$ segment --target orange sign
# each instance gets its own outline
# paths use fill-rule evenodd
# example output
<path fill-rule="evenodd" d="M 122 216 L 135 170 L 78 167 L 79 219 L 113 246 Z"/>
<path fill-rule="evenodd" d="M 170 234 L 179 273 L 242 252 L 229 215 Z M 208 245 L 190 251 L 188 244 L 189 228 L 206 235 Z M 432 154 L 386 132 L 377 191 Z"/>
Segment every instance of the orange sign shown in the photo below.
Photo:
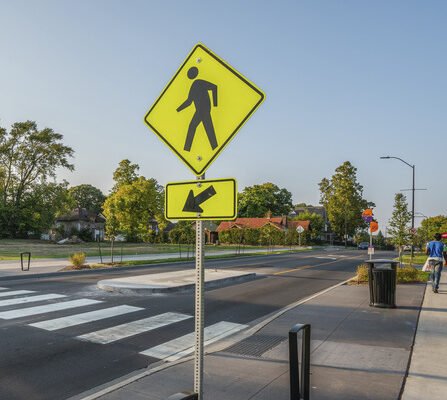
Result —
<path fill-rule="evenodd" d="M 373 216 L 373 213 L 372 209 L 365 209 L 362 214 L 362 216 Z"/>
<path fill-rule="evenodd" d="M 379 227 L 378 223 L 377 221 L 373 221 L 371 222 L 370 223 L 370 232 L 373 233 L 377 231 L 378 231 Z"/>

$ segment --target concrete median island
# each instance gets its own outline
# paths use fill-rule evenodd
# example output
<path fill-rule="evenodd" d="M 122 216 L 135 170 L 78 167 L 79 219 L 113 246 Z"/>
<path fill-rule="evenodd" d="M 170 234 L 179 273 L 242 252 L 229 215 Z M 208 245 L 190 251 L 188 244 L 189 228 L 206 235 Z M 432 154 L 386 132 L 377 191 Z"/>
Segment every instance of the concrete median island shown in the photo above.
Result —
<path fill-rule="evenodd" d="M 190 291 L 194 290 L 195 284 L 195 270 L 186 270 L 163 273 L 151 274 L 111 279 L 102 280 L 97 283 L 98 288 L 106 291 L 127 294 L 144 294 L 169 293 Z M 239 283 L 255 279 L 257 275 L 253 272 L 249 272 L 232 270 L 225 270 L 207 269 L 205 272 L 205 289 L 220 287 L 229 284 Z"/>

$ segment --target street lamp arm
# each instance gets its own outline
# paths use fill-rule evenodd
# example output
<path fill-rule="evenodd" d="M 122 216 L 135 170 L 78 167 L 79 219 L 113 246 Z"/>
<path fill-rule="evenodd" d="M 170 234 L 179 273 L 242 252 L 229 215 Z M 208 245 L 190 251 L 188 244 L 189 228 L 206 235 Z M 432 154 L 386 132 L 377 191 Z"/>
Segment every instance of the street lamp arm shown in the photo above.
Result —
<path fill-rule="evenodd" d="M 385 156 L 383 157 L 379 157 L 382 159 L 395 159 L 399 160 L 405 164 L 412 168 L 416 167 L 415 166 L 410 164 L 404 160 L 398 157 L 392 156 Z"/>

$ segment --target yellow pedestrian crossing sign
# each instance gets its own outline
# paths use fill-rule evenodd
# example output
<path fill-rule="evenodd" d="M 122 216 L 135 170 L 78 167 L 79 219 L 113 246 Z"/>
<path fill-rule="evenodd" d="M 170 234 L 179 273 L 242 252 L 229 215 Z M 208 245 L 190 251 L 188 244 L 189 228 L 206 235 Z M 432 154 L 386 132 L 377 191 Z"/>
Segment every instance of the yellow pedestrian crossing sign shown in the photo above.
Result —
<path fill-rule="evenodd" d="M 254 112 L 264 99 L 264 93 L 246 78 L 202 44 L 197 44 L 145 116 L 145 122 L 197 176 L 201 176 Z"/>
<path fill-rule="evenodd" d="M 237 188 L 235 179 L 230 178 L 228 179 L 223 179 L 203 180 L 169 183 L 165 186 L 165 217 L 169 220 L 234 220 L 237 215 Z"/>

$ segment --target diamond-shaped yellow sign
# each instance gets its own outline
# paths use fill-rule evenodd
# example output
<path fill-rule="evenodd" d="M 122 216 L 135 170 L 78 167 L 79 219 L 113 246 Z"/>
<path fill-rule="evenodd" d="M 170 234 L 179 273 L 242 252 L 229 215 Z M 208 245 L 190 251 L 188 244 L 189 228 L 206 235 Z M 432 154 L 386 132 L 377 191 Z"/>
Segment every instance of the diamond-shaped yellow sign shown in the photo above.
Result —
<path fill-rule="evenodd" d="M 145 117 L 145 122 L 197 176 L 201 176 L 223 149 L 231 140 L 265 98 L 264 93 L 246 78 L 208 49 L 203 44 L 197 44 L 151 108 Z"/>

